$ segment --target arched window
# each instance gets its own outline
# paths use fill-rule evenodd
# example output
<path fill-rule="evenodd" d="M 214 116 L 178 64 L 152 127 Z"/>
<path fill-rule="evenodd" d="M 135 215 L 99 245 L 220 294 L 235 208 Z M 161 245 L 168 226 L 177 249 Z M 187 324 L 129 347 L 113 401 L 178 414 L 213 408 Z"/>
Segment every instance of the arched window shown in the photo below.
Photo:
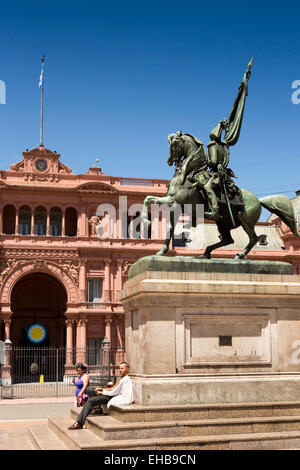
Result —
<path fill-rule="evenodd" d="M 55 207 L 51 209 L 50 214 L 50 235 L 53 236 L 61 236 L 62 234 L 62 212 L 60 208 L 56 207 Z"/>
<path fill-rule="evenodd" d="M 77 213 L 76 209 L 70 207 L 66 209 L 65 216 L 65 235 L 68 236 L 77 236 Z"/>
<path fill-rule="evenodd" d="M 6 205 L 3 210 L 3 233 L 6 234 L 15 234 L 16 214 L 16 210 L 14 206 L 12 205 Z"/>
<path fill-rule="evenodd" d="M 37 235 L 46 235 L 47 219 L 47 212 L 45 208 L 40 206 L 35 209 L 34 216 L 34 234 Z"/>
<path fill-rule="evenodd" d="M 30 235 L 31 231 L 31 211 L 30 207 L 26 206 L 22 206 L 19 211 L 19 234 L 22 235 Z"/>

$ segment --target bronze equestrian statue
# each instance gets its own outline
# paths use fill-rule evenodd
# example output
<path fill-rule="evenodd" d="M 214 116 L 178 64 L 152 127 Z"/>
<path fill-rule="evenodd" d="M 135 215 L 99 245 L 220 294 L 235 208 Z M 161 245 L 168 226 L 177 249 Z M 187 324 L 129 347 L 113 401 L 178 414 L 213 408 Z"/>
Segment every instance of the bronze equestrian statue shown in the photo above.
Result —
<path fill-rule="evenodd" d="M 297 229 L 293 207 L 288 197 L 283 195 L 276 195 L 259 199 L 249 191 L 239 188 L 233 180 L 235 176 L 233 171 L 228 168 L 229 158 L 229 147 L 237 143 L 241 127 L 246 97 L 248 93 L 248 81 L 251 75 L 252 59 L 249 64 L 239 88 L 238 93 L 228 120 L 223 119 L 210 134 L 210 140 L 207 154 L 201 140 L 190 134 L 185 134 L 180 131 L 168 136 L 170 151 L 168 162 L 170 166 L 175 165 L 175 173 L 169 185 L 167 195 L 163 197 L 147 196 L 144 201 L 142 220 L 147 227 L 151 224 L 148 218 L 148 208 L 151 203 L 171 205 L 179 204 L 183 212 L 185 204 L 192 204 L 194 221 L 196 216 L 196 207 L 199 203 L 204 205 L 204 217 L 211 220 L 215 220 L 220 234 L 220 241 L 206 248 L 203 257 L 210 259 L 212 250 L 235 243 L 230 234 L 232 229 L 242 226 L 249 237 L 249 243 L 242 252 L 236 254 L 235 259 L 243 259 L 261 238 L 255 234 L 255 226 L 260 217 L 262 206 L 278 216 L 287 224 L 295 236 L 299 236 Z M 162 249 L 156 255 L 167 254 L 177 221 L 172 213 L 170 219 L 170 225 L 167 238 Z"/>

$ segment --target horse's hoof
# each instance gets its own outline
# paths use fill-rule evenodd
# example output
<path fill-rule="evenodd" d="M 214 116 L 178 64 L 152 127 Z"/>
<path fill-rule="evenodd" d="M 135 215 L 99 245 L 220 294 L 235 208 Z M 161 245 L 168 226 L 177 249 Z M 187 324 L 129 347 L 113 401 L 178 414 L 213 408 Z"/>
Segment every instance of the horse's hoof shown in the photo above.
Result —
<path fill-rule="evenodd" d="M 211 259 L 211 256 L 209 255 L 203 255 L 205 254 L 194 257 L 197 259 Z"/>
<path fill-rule="evenodd" d="M 143 222 L 145 226 L 146 229 L 149 229 L 151 225 L 151 222 L 148 220 L 143 220 Z"/>
<path fill-rule="evenodd" d="M 157 256 L 164 256 L 165 252 L 164 250 L 161 250 L 157 252 L 156 255 Z"/>
<path fill-rule="evenodd" d="M 245 258 L 245 255 L 241 254 L 236 254 L 234 258 L 236 260 L 240 260 Z"/>

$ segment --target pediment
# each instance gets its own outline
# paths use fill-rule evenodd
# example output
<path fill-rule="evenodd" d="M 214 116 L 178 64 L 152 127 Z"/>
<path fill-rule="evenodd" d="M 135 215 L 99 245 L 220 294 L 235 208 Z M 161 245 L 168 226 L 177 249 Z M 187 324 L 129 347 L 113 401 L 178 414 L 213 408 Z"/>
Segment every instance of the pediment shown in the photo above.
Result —
<path fill-rule="evenodd" d="M 41 146 L 39 148 L 35 148 L 31 150 L 26 150 L 23 154 L 24 159 L 21 161 L 14 164 L 10 165 L 10 170 L 17 172 L 22 173 L 29 175 L 33 175 L 33 178 L 38 177 L 42 177 L 47 179 L 48 175 L 67 174 L 72 174 L 72 169 L 60 162 L 59 158 L 61 154 L 59 154 Z"/>

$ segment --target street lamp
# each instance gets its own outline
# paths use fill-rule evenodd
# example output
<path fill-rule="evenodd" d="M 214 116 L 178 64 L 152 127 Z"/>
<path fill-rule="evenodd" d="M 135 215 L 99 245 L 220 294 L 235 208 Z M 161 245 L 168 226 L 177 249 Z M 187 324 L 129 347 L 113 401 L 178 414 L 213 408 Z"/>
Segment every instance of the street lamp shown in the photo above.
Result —
<path fill-rule="evenodd" d="M 108 377 L 110 381 L 111 377 L 110 358 L 111 344 L 107 337 L 105 336 L 103 340 L 101 342 L 101 347 L 100 345 L 101 351 L 102 361 L 103 373 L 107 367 L 108 373 Z"/>

